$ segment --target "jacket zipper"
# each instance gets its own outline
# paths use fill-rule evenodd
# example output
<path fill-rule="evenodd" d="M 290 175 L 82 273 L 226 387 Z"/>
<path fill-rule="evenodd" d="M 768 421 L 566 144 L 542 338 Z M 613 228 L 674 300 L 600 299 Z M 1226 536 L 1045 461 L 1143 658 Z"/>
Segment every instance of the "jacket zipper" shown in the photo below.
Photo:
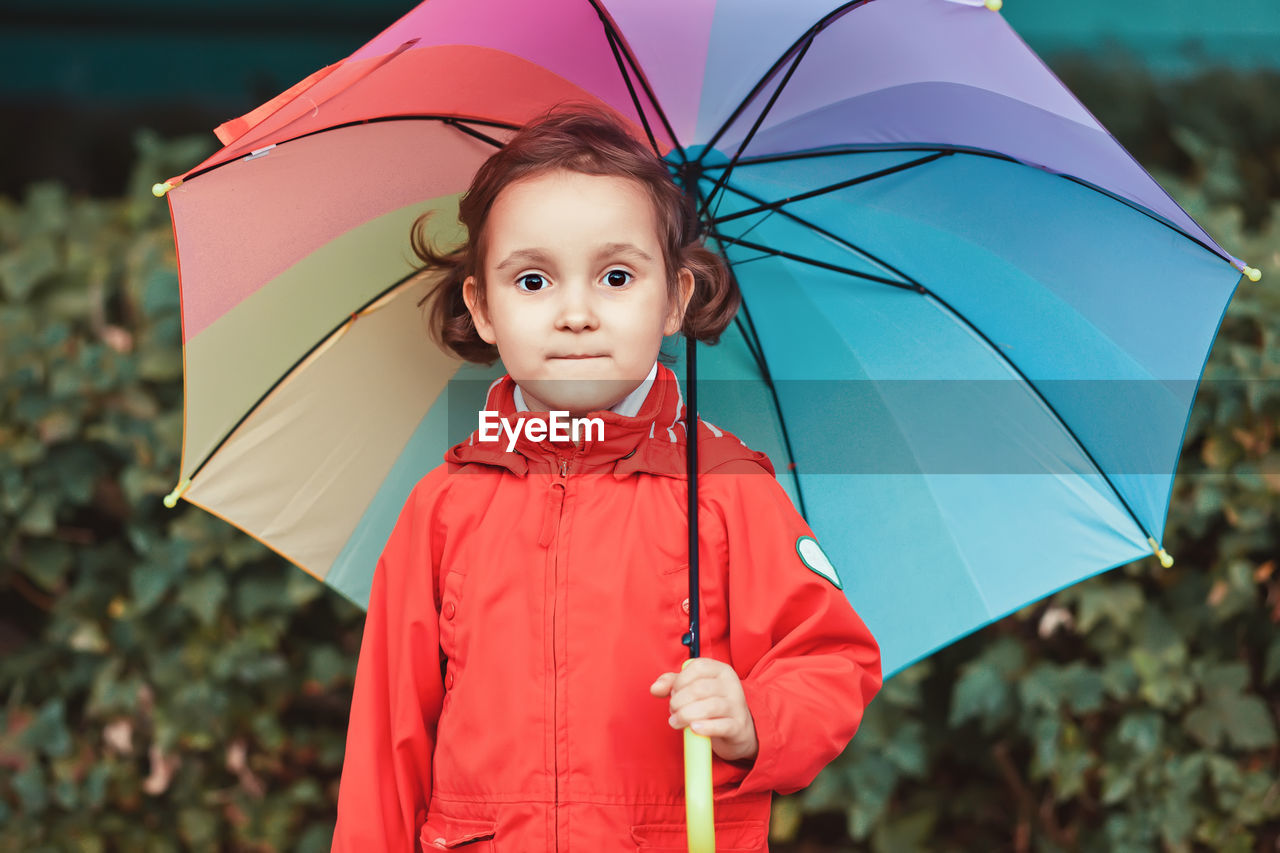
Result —
<path fill-rule="evenodd" d="M 558 528 L 559 516 L 563 502 L 565 487 L 565 481 L 568 474 L 569 460 L 565 458 L 558 458 L 559 473 L 551 482 L 551 493 L 544 510 L 544 516 L 538 540 L 539 546 L 546 547 L 551 545 L 555 534 Z"/>
<path fill-rule="evenodd" d="M 548 520 L 554 524 L 555 554 L 553 566 L 552 624 L 553 680 L 553 712 L 552 723 L 553 745 L 554 794 L 553 817 L 555 850 L 560 850 L 559 837 L 559 747 L 558 740 L 559 718 L 559 704 L 558 653 L 556 647 L 556 638 L 558 633 L 556 604 L 559 596 L 559 574 L 560 568 L 558 535 L 563 513 L 563 504 L 570 461 L 564 457 L 558 457 L 559 474 L 551 483 L 551 499 L 548 505 L 549 515 Z"/>

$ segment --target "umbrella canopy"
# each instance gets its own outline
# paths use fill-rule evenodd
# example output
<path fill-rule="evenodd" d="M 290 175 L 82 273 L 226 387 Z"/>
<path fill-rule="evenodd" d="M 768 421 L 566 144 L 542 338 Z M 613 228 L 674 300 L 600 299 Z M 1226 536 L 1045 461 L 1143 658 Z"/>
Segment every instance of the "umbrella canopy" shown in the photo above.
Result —
<path fill-rule="evenodd" d="M 362 606 L 377 558 L 408 490 L 472 429 L 487 385 L 504 371 L 467 365 L 432 345 L 417 305 L 428 284 L 413 275 L 409 225 L 428 209 L 437 246 L 458 242 L 457 203 L 477 167 L 521 125 L 560 101 L 599 102 L 619 112 L 701 201 L 710 243 L 729 260 L 744 295 L 743 309 L 719 346 L 699 349 L 700 413 L 767 453 L 843 579 L 845 591 L 881 644 L 885 677 L 959 637 L 1086 576 L 1158 551 L 1182 436 L 1211 341 L 1242 272 L 1257 273 L 1217 245 L 1146 173 L 992 10 L 969 0 L 871 0 L 840 5 L 812 2 L 430 0 L 414 9 L 350 57 L 313 75 L 257 110 L 217 129 L 225 148 L 167 185 L 180 262 L 186 392 L 182 482 L 174 492 L 243 529 Z"/>

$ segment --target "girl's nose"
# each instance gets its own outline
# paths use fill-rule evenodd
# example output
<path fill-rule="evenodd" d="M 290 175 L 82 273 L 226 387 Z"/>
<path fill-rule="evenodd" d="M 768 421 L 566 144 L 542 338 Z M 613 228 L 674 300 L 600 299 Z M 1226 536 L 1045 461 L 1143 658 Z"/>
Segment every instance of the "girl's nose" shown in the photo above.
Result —
<path fill-rule="evenodd" d="M 557 327 L 568 330 L 577 331 L 594 328 L 599 324 L 592 301 L 592 293 L 589 284 L 573 283 L 562 287 L 560 309 L 557 318 Z"/>

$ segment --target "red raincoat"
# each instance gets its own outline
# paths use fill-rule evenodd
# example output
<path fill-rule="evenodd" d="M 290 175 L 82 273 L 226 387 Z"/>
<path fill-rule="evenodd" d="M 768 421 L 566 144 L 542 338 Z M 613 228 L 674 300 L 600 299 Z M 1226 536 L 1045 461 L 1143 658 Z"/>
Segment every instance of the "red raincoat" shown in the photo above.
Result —
<path fill-rule="evenodd" d="M 689 627 L 684 408 L 676 376 L 661 364 L 654 383 L 635 418 L 600 410 L 604 440 L 534 442 L 522 433 L 515 448 L 474 435 L 414 486 L 375 569 L 352 699 L 333 850 L 360 852 L 452 849 L 510 851 L 686 850 L 682 737 L 668 725 L 669 698 L 652 696 L 647 688 L 663 672 L 678 671 L 688 652 L 680 639 Z M 799 791 L 847 745 L 881 682 L 879 647 L 837 584 L 809 529 L 775 479 L 769 460 L 722 430 L 700 420 L 699 522 L 702 655 L 730 663 L 741 680 L 760 746 L 753 763 L 712 760 L 718 849 L 765 851 L 772 792 Z M 492 385 L 486 406 L 514 423 L 548 414 L 516 411 L 509 375 Z"/>

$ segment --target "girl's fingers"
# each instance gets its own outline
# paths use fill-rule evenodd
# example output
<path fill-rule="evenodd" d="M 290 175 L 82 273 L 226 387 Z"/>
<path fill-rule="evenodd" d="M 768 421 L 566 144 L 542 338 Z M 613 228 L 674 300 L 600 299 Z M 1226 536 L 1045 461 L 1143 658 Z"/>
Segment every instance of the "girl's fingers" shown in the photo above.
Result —
<path fill-rule="evenodd" d="M 701 678 L 682 685 L 678 680 L 671 690 L 670 710 L 674 713 L 691 703 L 703 699 L 714 697 L 720 697 L 730 701 L 741 694 L 741 688 L 728 683 L 723 678 Z"/>
<path fill-rule="evenodd" d="M 705 680 L 713 680 L 721 675 L 721 667 L 728 666 L 710 658 L 695 658 L 675 674 L 673 690 L 679 690 L 691 684 Z"/>
<path fill-rule="evenodd" d="M 689 726 L 695 733 L 711 737 L 726 737 L 736 732 L 737 724 L 732 718 L 721 717 L 695 721 Z"/>
<path fill-rule="evenodd" d="M 720 717 L 726 717 L 732 713 L 729 703 L 724 697 L 715 696 L 692 702 L 673 712 L 669 718 L 669 722 L 673 728 L 682 728 L 691 723 L 697 721 Z"/>

